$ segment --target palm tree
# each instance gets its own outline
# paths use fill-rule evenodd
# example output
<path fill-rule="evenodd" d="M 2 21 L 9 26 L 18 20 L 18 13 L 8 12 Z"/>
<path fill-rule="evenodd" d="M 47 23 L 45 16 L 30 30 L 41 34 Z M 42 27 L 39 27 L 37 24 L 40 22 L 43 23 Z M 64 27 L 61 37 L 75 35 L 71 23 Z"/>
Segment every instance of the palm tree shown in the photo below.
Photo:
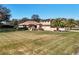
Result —
<path fill-rule="evenodd" d="M 64 21 L 62 20 L 60 19 L 62 18 L 58 18 L 54 20 L 51 22 L 51 25 L 57 28 L 57 31 L 59 31 L 59 27 L 64 27 L 65 25 Z"/>

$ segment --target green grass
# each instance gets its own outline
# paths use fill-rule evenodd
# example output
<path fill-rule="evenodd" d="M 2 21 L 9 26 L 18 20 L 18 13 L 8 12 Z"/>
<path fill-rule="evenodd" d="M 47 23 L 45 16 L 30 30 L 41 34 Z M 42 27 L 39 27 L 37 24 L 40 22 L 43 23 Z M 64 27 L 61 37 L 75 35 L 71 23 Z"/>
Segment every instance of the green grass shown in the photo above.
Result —
<path fill-rule="evenodd" d="M 13 31 L 11 32 L 0 32 L 0 54 L 3 55 L 7 54 L 8 55 L 16 55 L 20 54 L 24 55 L 28 54 L 26 55 L 64 55 L 68 54 L 66 55 L 76 54 L 78 52 L 79 48 L 79 33 L 77 32 L 58 32 L 44 31 Z"/>

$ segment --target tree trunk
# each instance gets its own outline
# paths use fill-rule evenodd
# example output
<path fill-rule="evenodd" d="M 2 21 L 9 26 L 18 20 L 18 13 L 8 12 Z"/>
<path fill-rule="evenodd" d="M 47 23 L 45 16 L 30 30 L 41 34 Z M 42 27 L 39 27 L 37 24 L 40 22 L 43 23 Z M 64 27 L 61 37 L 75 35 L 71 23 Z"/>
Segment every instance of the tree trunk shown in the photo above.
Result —
<path fill-rule="evenodd" d="M 59 31 L 59 27 L 57 27 L 57 31 Z"/>

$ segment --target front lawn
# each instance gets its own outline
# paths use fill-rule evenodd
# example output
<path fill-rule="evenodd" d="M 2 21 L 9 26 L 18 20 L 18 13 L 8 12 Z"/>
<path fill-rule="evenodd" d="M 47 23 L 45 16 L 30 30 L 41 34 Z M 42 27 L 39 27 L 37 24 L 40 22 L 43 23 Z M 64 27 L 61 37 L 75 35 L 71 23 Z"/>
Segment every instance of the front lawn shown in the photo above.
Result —
<path fill-rule="evenodd" d="M 14 31 L 10 32 L 0 32 L 0 52 L 1 56 L 3 54 L 9 54 L 13 55 L 17 54 L 21 54 L 25 55 L 25 54 L 29 55 L 27 54 L 34 55 L 40 55 L 44 54 L 45 55 L 62 55 L 67 54 L 71 55 L 72 54 L 76 54 L 78 52 L 79 48 L 79 33 L 77 32 L 58 32 L 44 31 Z"/>

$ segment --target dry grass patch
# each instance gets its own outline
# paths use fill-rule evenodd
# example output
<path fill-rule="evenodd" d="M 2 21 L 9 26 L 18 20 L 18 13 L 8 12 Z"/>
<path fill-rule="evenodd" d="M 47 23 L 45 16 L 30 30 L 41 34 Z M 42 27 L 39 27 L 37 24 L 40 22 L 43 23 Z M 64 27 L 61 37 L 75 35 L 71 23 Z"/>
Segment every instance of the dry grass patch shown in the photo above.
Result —
<path fill-rule="evenodd" d="M 43 54 L 47 54 L 45 55 L 50 54 L 55 54 L 53 55 L 57 54 L 55 55 L 60 54 L 71 54 L 75 52 L 76 50 L 74 47 L 75 44 L 79 45 L 79 35 L 78 37 L 79 33 L 67 32 L 69 33 L 63 32 L 48 32 L 36 31 L 32 32 L 28 31 L 16 31 L 14 32 L 6 32 L 0 33 L 0 52 L 1 50 L 0 54 L 15 54 L 13 55 L 18 54 L 37 54 L 35 55 L 40 54 L 38 55 Z"/>

